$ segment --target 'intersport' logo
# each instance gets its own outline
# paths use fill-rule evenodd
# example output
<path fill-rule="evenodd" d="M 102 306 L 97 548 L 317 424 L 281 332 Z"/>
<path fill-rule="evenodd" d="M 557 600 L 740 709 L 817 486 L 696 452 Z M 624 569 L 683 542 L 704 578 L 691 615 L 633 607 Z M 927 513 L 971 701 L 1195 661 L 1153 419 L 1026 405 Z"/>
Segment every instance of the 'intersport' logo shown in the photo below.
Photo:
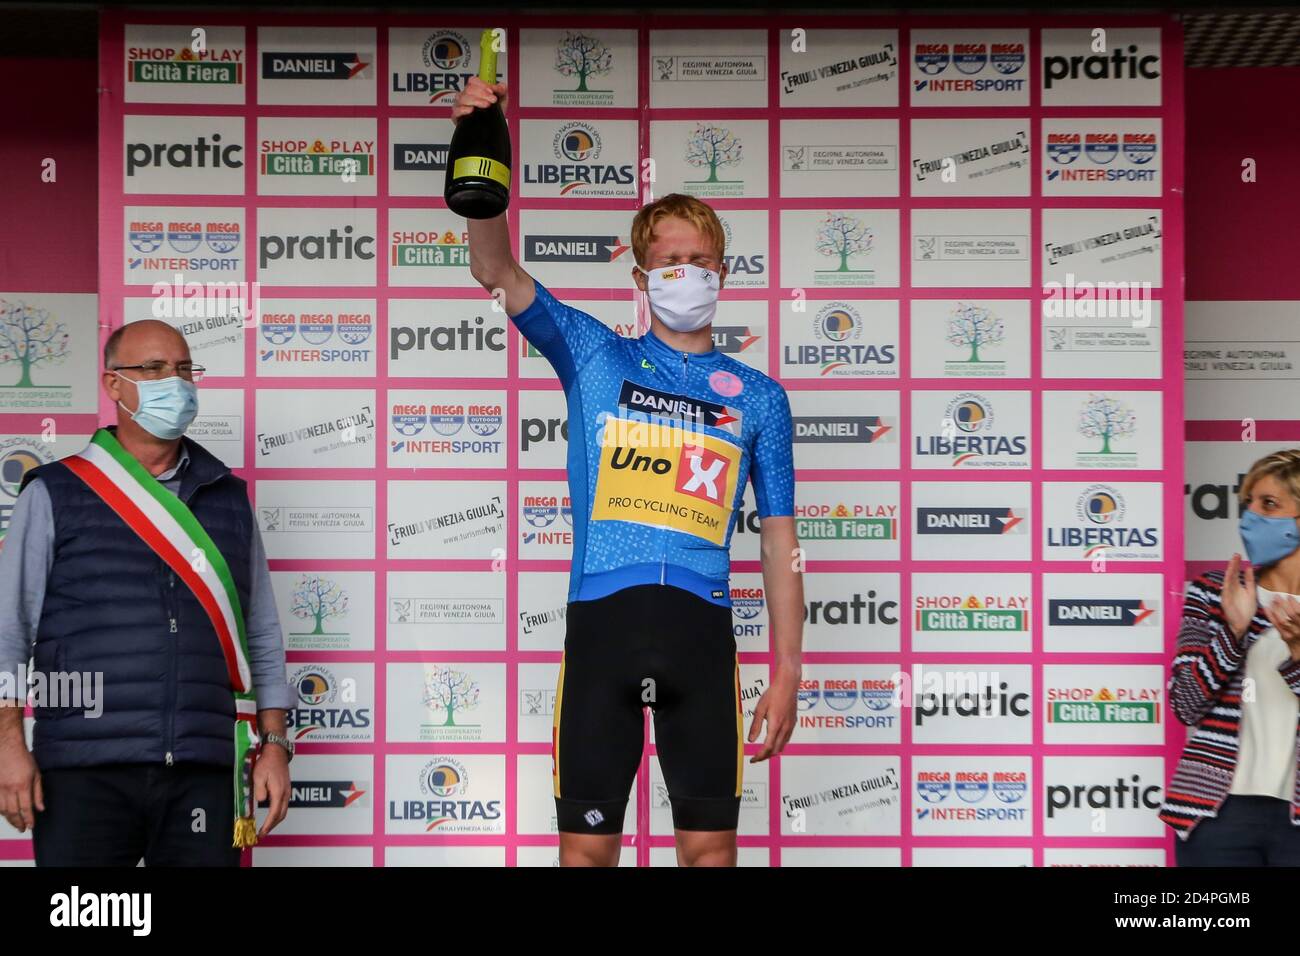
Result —
<path fill-rule="evenodd" d="M 286 139 L 264 138 L 259 143 L 260 174 L 271 176 L 342 176 L 349 173 L 355 176 L 374 176 L 374 140 L 352 139 Z"/>
<path fill-rule="evenodd" d="M 272 347 L 258 349 L 260 362 L 291 362 L 308 364 L 361 363 L 369 361 L 372 350 L 368 347 L 374 328 L 374 316 L 364 312 L 268 312 L 261 313 L 259 326 L 263 340 Z M 288 346 L 298 338 L 309 347 Z M 328 347 L 336 337 L 344 347 Z"/>
<path fill-rule="evenodd" d="M 914 91 L 936 93 L 1013 92 L 1023 90 L 1025 84 L 1026 50 L 1023 42 L 945 42 L 919 42 L 914 45 L 914 63 L 916 70 L 927 78 L 913 81 Z"/>
<path fill-rule="evenodd" d="M 1048 601 L 1048 626 L 1095 626 L 1118 627 L 1155 626 L 1157 607 L 1148 607 L 1144 599 L 1130 598 L 1053 598 Z"/>
<path fill-rule="evenodd" d="M 580 234 L 566 235 L 535 234 L 524 236 L 525 261 L 536 262 L 575 263 L 612 263 L 631 250 L 630 240 L 617 236 L 587 235 Z"/>
<path fill-rule="evenodd" d="M 1045 141 L 1046 154 L 1052 165 L 1044 169 L 1045 181 L 1067 183 L 1090 182 L 1097 183 L 1134 182 L 1153 182 L 1158 172 L 1156 161 L 1160 150 L 1159 136 L 1154 130 L 1119 132 L 1111 130 L 1091 130 L 1084 132 L 1072 131 L 1048 132 Z M 1081 159 L 1079 166 L 1070 169 Z M 1123 163 L 1115 162 L 1122 157 Z"/>
<path fill-rule="evenodd" d="M 917 771 L 916 776 L 916 792 L 922 803 L 932 805 L 945 803 L 951 795 L 966 804 L 980 804 L 991 794 L 1002 804 L 1019 804 L 1027 794 L 1027 774 L 1023 771 L 946 771 Z M 930 809 L 919 805 L 916 809 L 917 819 L 952 820 L 1002 819 L 1022 820 L 1028 808 L 1009 810 L 988 808 L 978 813 L 958 807 Z"/>
<path fill-rule="evenodd" d="M 1010 596 L 993 595 L 980 597 L 970 593 L 964 600 L 956 595 L 934 596 L 918 596 L 915 600 L 915 628 L 918 632 L 941 633 L 1026 633 L 1028 624 L 1028 595 Z"/>
<path fill-rule="evenodd" d="M 188 46 L 179 48 L 159 47 L 133 47 L 128 48 L 126 57 L 127 81 L 136 83 L 220 86 L 239 85 L 244 82 L 243 49 L 211 47 L 197 53 Z"/>
<path fill-rule="evenodd" d="M 261 77 L 265 80 L 349 80 L 358 76 L 369 77 L 371 65 L 374 59 L 373 53 L 323 51 L 317 52 L 286 52 L 264 51 L 262 55 L 262 66 Z"/>

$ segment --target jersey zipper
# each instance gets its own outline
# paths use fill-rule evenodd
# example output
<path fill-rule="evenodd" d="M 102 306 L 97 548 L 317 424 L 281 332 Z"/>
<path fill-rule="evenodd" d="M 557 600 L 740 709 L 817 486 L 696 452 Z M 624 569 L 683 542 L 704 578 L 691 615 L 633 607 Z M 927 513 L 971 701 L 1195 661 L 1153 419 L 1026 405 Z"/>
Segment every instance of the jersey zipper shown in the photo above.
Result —
<path fill-rule="evenodd" d="M 663 548 L 661 556 L 661 574 L 660 585 L 666 584 L 666 561 L 668 546 L 668 529 L 663 529 Z M 680 384 L 684 390 L 686 382 L 688 369 L 688 357 L 689 353 L 683 352 L 682 357 Z"/>

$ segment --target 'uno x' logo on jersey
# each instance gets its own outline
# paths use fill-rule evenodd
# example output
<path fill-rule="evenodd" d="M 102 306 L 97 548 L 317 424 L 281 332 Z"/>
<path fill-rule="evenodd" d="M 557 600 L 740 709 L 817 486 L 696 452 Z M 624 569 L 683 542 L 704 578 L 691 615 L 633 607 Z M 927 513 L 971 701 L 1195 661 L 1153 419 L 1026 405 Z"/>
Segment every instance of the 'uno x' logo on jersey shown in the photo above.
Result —
<path fill-rule="evenodd" d="M 727 469 L 730 464 L 727 458 L 702 446 L 683 446 L 678 465 L 675 488 L 678 492 L 702 499 L 720 507 L 726 507 L 723 498 L 727 483 Z"/>

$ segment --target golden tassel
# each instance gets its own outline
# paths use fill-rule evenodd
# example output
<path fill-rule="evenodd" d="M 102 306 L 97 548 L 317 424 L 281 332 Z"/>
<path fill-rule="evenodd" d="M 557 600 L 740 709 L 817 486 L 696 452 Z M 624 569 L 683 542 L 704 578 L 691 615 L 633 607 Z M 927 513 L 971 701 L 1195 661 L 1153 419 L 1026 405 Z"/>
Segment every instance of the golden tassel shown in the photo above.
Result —
<path fill-rule="evenodd" d="M 254 846 L 259 842 L 254 817 L 240 817 L 235 820 L 234 831 L 234 840 L 233 847 L 243 849 Z"/>

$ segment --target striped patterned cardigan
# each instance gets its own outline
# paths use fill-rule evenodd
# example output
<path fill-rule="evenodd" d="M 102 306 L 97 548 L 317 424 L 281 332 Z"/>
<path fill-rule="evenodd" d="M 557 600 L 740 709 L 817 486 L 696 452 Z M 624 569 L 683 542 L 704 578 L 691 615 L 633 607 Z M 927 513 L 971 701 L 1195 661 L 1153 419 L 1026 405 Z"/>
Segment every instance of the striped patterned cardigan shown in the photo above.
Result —
<path fill-rule="evenodd" d="M 1231 636 L 1221 605 L 1223 570 L 1208 571 L 1191 583 L 1184 601 L 1180 630 L 1168 688 L 1169 705 L 1182 723 L 1196 728 L 1188 740 L 1167 791 L 1159 817 L 1185 840 L 1199 821 L 1215 816 L 1231 787 L 1238 754 L 1242 686 L 1247 652 L 1255 640 L 1272 626 L 1258 608 L 1241 645 Z M 1300 696 L 1300 662 L 1288 660 L 1278 670 L 1293 692 Z M 1293 789 L 1291 823 L 1300 827 L 1300 807 Z"/>

